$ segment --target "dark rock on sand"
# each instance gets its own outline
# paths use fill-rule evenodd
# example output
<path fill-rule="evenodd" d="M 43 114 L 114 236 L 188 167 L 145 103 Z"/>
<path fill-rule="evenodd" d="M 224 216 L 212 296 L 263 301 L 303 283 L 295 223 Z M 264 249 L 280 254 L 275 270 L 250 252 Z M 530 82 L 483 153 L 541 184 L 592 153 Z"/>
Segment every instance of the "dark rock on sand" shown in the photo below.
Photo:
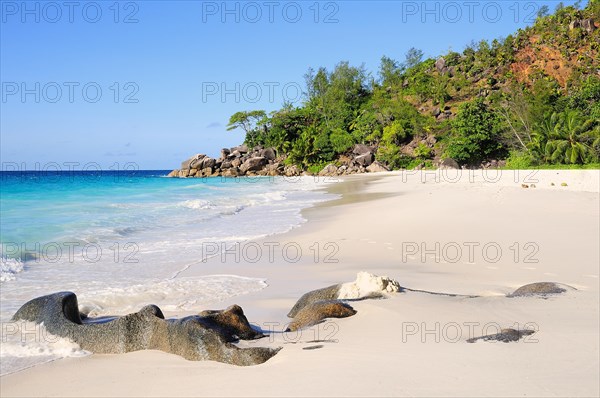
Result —
<path fill-rule="evenodd" d="M 309 346 L 301 348 L 304 350 L 311 350 L 320 349 L 324 347 L 323 345 L 312 345 L 314 346 Z"/>
<path fill-rule="evenodd" d="M 541 296 L 543 297 L 549 295 L 565 293 L 568 289 L 575 289 L 569 286 L 559 284 L 552 282 L 538 282 L 525 285 L 521 287 L 516 290 L 511 294 L 507 295 L 507 297 L 514 297 Z"/>
<path fill-rule="evenodd" d="M 280 350 L 263 347 L 256 347 L 241 349 L 230 343 L 216 329 L 205 327 L 196 316 L 166 321 L 161 311 L 155 304 L 146 306 L 136 313 L 131 314 L 103 323 L 90 320 L 88 324 L 83 322 L 80 316 L 76 294 L 69 292 L 60 292 L 31 300 L 22 306 L 14 316 L 12 320 L 25 320 L 44 325 L 48 332 L 54 335 L 71 339 L 83 349 L 94 353 L 113 354 L 149 349 L 155 349 L 179 355 L 189 360 L 211 360 L 243 366 L 263 363 L 275 355 Z M 224 318 L 233 318 L 240 312 L 235 309 L 222 316 L 213 316 L 211 320 L 226 330 L 237 322 L 224 322 L 223 326 L 218 323 Z"/>
<path fill-rule="evenodd" d="M 473 343 L 479 340 L 488 341 L 498 341 L 507 343 L 517 341 L 524 337 L 536 332 L 533 330 L 518 330 L 510 328 L 502 329 L 500 333 L 467 339 L 467 343 Z"/>
<path fill-rule="evenodd" d="M 233 305 L 224 310 L 206 310 L 201 312 L 198 316 L 198 321 L 204 326 L 214 330 L 221 334 L 227 341 L 235 341 L 239 339 L 246 340 L 251 340 L 260 338 L 265 336 L 263 334 L 254 330 L 248 321 L 241 307 L 237 305 Z"/>
<path fill-rule="evenodd" d="M 295 331 L 307 327 L 315 325 L 327 318 L 343 318 L 355 315 L 356 311 L 348 304 L 340 300 L 321 300 L 307 305 L 300 309 L 288 327 L 286 331 Z"/>
<path fill-rule="evenodd" d="M 336 284 L 331 286 L 320 289 L 315 290 L 305 293 L 296 303 L 287 315 L 288 317 L 293 318 L 297 315 L 300 310 L 308 305 L 312 304 L 318 301 L 325 300 L 333 300 L 338 298 L 339 293 L 341 286 L 340 284 Z"/>

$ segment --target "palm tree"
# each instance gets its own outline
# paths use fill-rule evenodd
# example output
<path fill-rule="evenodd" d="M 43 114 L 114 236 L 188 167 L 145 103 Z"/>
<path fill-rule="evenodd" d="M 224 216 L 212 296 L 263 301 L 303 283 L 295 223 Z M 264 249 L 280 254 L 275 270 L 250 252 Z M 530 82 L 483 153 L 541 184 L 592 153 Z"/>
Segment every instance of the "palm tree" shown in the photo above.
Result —
<path fill-rule="evenodd" d="M 597 156 L 591 144 L 598 132 L 596 125 L 599 122 L 593 118 L 584 118 L 578 111 L 572 110 L 568 110 L 561 113 L 553 113 L 548 123 L 544 126 L 547 131 L 547 141 L 545 145 L 545 153 L 547 160 L 553 163 L 565 163 L 569 164 L 584 163 L 595 159 Z"/>

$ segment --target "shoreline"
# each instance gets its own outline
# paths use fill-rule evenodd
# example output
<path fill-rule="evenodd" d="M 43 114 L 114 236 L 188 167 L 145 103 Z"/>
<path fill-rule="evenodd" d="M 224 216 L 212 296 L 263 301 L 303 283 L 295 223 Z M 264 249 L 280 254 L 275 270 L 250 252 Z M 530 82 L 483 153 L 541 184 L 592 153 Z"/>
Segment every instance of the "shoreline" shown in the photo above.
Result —
<path fill-rule="evenodd" d="M 272 262 L 265 253 L 256 263 L 215 258 L 184 271 L 182 277 L 217 273 L 266 278 L 268 287 L 258 292 L 214 304 L 216 309 L 239 303 L 251 323 L 275 331 L 270 337 L 246 344 L 285 348 L 265 364 L 245 369 L 213 362 L 191 362 L 167 353 L 152 351 L 64 359 L 1 377 L 2 396 L 195 395 L 280 395 L 293 390 L 300 395 L 598 395 L 598 346 L 598 191 L 599 171 L 549 171 L 537 174 L 536 188 L 520 188 L 525 182 L 502 179 L 492 184 L 485 180 L 446 182 L 429 171 L 423 183 L 422 174 L 395 172 L 350 176 L 325 188 L 328 192 L 342 194 L 342 198 L 319 203 L 301 212 L 307 221 L 290 231 L 251 242 L 261 245 L 295 243 L 304 251 L 298 262 L 287 262 L 277 251 Z M 335 319 L 305 330 L 300 337 L 287 336 L 277 330 L 290 320 L 284 316 L 302 293 L 336 283 L 352 281 L 359 270 L 392 277 L 406 287 L 431 291 L 483 296 L 475 299 L 455 298 L 408 292 L 386 300 L 369 300 L 352 303 L 358 314 L 348 319 Z M 468 322 L 477 322 L 479 335 L 484 325 L 537 324 L 536 344 L 514 343 L 487 343 L 465 344 Z M 579 291 L 551 299 L 507 299 L 503 296 L 521 285 L 548 279 L 576 287 Z M 441 259 L 419 252 L 423 243 L 426 250 L 451 244 L 453 249 L 475 241 L 481 246 L 494 242 L 504 251 L 496 263 L 484 258 L 478 249 L 474 261 L 468 261 L 466 251 L 456 263 L 440 248 Z M 445 325 L 460 324 L 460 339 L 452 344 L 443 333 Z M 337 340 L 314 350 L 303 350 L 316 335 L 323 340 Z M 534 253 L 524 245 L 533 242 L 539 247 L 528 263 L 523 257 Z M 514 241 L 518 243 L 520 261 L 515 261 Z M 420 333 L 408 334 L 407 326 L 416 326 Z M 574 371 L 568 364 L 575 362 L 583 365 Z M 166 313 L 167 317 L 189 315 L 185 313 Z M 576 342 L 567 336 L 577 332 Z M 71 384 L 55 383 L 70 378 Z M 422 335 L 423 326 L 432 333 Z"/>

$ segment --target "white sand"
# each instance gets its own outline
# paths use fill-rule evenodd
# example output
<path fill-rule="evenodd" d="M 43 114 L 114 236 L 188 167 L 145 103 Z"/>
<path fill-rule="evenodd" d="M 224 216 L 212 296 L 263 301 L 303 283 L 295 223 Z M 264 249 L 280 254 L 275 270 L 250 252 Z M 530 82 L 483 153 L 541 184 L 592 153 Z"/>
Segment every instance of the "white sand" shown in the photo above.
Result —
<path fill-rule="evenodd" d="M 212 362 L 190 362 L 173 355 L 153 351 L 64 359 L 0 378 L 1 396 L 309 396 L 599 396 L 599 309 L 600 171 L 540 171 L 532 174 L 504 171 L 497 182 L 488 174 L 462 172 L 461 181 L 453 182 L 450 171 L 435 174 L 393 173 L 349 177 L 347 182 L 331 187 L 345 197 L 305 212 L 310 222 L 290 233 L 256 242 L 277 242 L 302 248 L 303 257 L 296 263 L 286 262 L 279 249 L 270 261 L 266 247 L 259 263 L 223 261 L 218 256 L 180 275 L 233 274 L 267 279 L 267 289 L 215 305 L 218 309 L 238 302 L 250 320 L 266 329 L 275 321 L 277 334 L 250 344 L 281 346 L 285 349 L 267 363 L 253 367 L 238 367 Z M 353 281 L 360 270 L 388 276 L 413 289 L 483 296 L 478 298 L 452 297 L 413 292 L 395 294 L 391 299 L 352 302 L 358 313 L 350 318 L 330 321 L 302 332 L 301 336 L 280 333 L 288 319 L 284 316 L 304 292 L 336 283 Z M 579 290 L 548 299 L 503 297 L 521 285 L 541 281 L 555 281 L 575 287 Z M 527 325 L 539 331 L 528 338 L 515 343 L 466 342 L 467 337 L 496 332 L 496 328 Z M 320 349 L 303 351 L 303 347 L 323 345 Z M 334 340 L 320 343 L 307 343 L 314 339 Z M 522 184 L 536 184 L 536 188 L 520 188 Z"/>

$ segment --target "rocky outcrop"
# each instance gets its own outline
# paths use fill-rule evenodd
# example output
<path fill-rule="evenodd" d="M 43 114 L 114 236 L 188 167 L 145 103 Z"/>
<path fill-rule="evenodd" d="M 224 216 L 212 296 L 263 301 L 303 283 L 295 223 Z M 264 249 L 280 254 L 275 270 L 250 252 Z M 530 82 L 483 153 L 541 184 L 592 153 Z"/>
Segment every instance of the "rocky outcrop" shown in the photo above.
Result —
<path fill-rule="evenodd" d="M 174 170 L 168 174 L 168 177 L 188 178 L 193 177 L 197 178 L 214 176 L 235 177 L 246 175 L 286 175 L 286 171 L 282 163 L 283 158 L 278 158 L 275 148 L 265 148 L 258 146 L 251 150 L 245 145 L 241 145 L 233 148 L 223 148 L 220 152 L 220 157 L 216 159 L 202 154 L 198 154 L 181 163 L 181 169 Z M 287 175 L 300 175 L 302 171 L 289 170 Z"/>
<path fill-rule="evenodd" d="M 145 306 L 139 312 L 116 318 L 107 322 L 96 322 L 92 319 L 81 320 L 76 294 L 69 292 L 61 292 L 36 298 L 24 304 L 14 316 L 12 320 L 20 320 L 43 324 L 47 331 L 54 335 L 72 340 L 83 349 L 94 353 L 113 354 L 150 349 L 159 350 L 179 355 L 189 360 L 210 360 L 242 366 L 261 364 L 277 354 L 279 350 L 263 347 L 239 348 L 229 342 L 239 338 L 253 339 L 261 336 L 260 333 L 250 331 L 250 326 L 241 309 L 237 306 L 231 307 L 224 311 L 210 311 L 200 315 L 171 320 L 165 320 L 160 308 L 154 305 Z"/>
<path fill-rule="evenodd" d="M 444 58 L 442 57 L 441 57 L 436 60 L 434 65 L 436 69 L 439 73 L 443 73 L 447 70 L 446 66 L 446 62 Z"/>
<path fill-rule="evenodd" d="M 536 282 L 538 283 L 533 283 L 522 286 L 506 297 L 525 297 L 532 296 L 545 297 L 551 295 L 561 294 L 566 292 L 568 290 L 576 290 L 572 287 L 567 285 L 560 284 L 553 282 Z"/>
<path fill-rule="evenodd" d="M 221 149 L 219 158 L 215 159 L 203 154 L 197 154 L 181 163 L 181 169 L 174 170 L 169 173 L 167 177 L 193 178 L 214 177 L 218 176 L 229 177 L 254 176 L 280 176 L 293 177 L 309 174 L 298 166 L 286 164 L 286 155 L 278 154 L 275 148 L 257 146 L 249 149 L 245 144 L 235 147 Z M 349 151 L 342 155 L 334 162 L 328 164 L 315 174 L 319 176 L 341 176 L 365 173 L 385 172 L 390 170 L 387 166 L 376 159 L 377 147 L 361 144 L 356 144 Z M 437 139 L 432 135 L 415 137 L 401 148 L 402 154 L 414 158 L 418 156 L 417 149 L 424 147 L 428 148 L 431 153 L 435 154 Z M 460 165 L 453 159 L 442 159 L 434 156 L 432 164 L 441 169 L 461 169 Z M 453 114 L 447 106 L 442 109 L 438 107 L 431 110 L 432 114 L 438 118 L 447 118 Z M 500 168 L 506 165 L 505 161 L 488 160 L 481 163 L 480 168 Z M 416 169 L 424 168 L 426 163 L 421 163 Z"/>
<path fill-rule="evenodd" d="M 591 33 L 596 30 L 596 28 L 595 23 L 593 18 L 586 18 L 588 19 L 574 20 L 569 24 L 569 29 L 572 30 L 576 28 L 581 28 L 587 32 L 587 33 Z"/>
<path fill-rule="evenodd" d="M 275 148 L 257 146 L 251 149 L 244 145 L 235 147 L 221 149 L 219 158 L 215 159 L 203 154 L 197 154 L 181 163 L 181 169 L 174 170 L 168 174 L 168 177 L 190 178 L 198 178 L 219 176 L 228 177 L 251 176 L 280 176 L 293 177 L 307 174 L 298 165 L 286 165 L 284 161 L 287 156 L 278 154 Z M 338 176 L 371 172 L 390 171 L 387 167 L 376 161 L 376 148 L 363 144 L 357 144 L 345 155 L 340 157 L 340 161 L 335 164 L 328 164 L 324 169 L 317 173 L 320 176 Z"/>
<path fill-rule="evenodd" d="M 300 309 L 288 327 L 286 331 L 294 331 L 318 324 L 319 323 L 328 318 L 343 318 L 352 316 L 358 313 L 348 304 L 339 300 L 322 300 L 310 304 Z"/>

